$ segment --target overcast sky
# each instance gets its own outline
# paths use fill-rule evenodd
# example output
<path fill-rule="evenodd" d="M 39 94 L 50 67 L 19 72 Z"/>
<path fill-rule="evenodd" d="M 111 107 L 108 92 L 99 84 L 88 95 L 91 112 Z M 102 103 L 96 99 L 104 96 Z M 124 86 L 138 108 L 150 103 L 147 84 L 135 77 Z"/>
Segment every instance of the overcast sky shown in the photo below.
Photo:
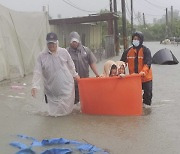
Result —
<path fill-rule="evenodd" d="M 71 17 L 84 16 L 91 14 L 97 13 L 102 9 L 108 9 L 109 11 L 109 0 L 0 0 L 0 4 L 11 9 L 18 11 L 26 11 L 31 12 L 38 11 L 42 11 L 42 6 L 49 6 L 49 12 L 51 17 L 56 18 L 58 14 L 60 14 L 62 18 L 67 18 Z M 180 10 L 180 0 L 133 0 L 134 6 L 134 12 L 136 15 L 138 11 L 142 13 L 145 13 L 146 22 L 149 23 L 153 21 L 153 18 L 159 18 L 165 15 L 165 9 L 166 7 L 170 11 L 171 6 L 173 6 L 174 10 Z M 130 19 L 130 0 L 126 0 L 127 8 L 126 13 L 127 11 L 127 13 L 126 17 Z M 117 0 L 117 3 L 118 11 L 121 11 L 121 0 Z"/>

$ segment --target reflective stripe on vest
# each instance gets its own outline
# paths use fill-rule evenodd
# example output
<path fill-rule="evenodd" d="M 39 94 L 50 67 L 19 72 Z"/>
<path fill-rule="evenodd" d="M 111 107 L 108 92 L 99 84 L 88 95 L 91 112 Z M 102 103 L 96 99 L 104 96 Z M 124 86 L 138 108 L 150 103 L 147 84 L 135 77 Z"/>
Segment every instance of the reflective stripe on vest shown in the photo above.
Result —
<path fill-rule="evenodd" d="M 137 54 L 137 50 L 133 48 L 131 48 L 128 53 L 127 56 L 127 61 L 129 69 L 129 73 L 131 74 L 135 73 L 135 59 L 137 56 L 138 60 L 138 72 L 139 74 L 142 70 L 143 72 L 143 67 L 147 67 L 149 66 L 145 66 L 144 63 L 144 57 L 143 48 L 140 48 L 139 52 L 138 50 L 138 56 Z M 152 70 L 151 67 L 143 78 L 142 76 L 142 82 L 144 82 L 152 80 Z"/>

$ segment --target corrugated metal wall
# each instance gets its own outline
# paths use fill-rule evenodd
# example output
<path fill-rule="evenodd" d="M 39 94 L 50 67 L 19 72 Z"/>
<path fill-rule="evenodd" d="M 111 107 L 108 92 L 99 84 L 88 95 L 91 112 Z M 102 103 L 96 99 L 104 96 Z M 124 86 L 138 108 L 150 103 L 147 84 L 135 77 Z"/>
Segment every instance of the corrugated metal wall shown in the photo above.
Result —
<path fill-rule="evenodd" d="M 82 44 L 88 47 L 93 50 L 95 49 L 99 49 L 101 46 L 102 42 L 101 29 L 101 25 L 99 24 L 62 24 L 60 25 L 50 25 L 51 31 L 55 32 L 58 36 L 59 42 L 61 47 L 67 47 L 69 44 L 69 36 L 70 32 L 75 31 L 76 31 L 80 34 L 81 38 Z"/>

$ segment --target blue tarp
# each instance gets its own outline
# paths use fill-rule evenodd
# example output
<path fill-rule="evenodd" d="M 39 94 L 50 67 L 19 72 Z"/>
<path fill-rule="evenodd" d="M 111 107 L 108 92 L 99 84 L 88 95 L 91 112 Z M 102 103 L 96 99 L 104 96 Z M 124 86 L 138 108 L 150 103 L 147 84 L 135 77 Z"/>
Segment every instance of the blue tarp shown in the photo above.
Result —
<path fill-rule="evenodd" d="M 43 154 L 70 154 L 76 151 L 76 152 L 79 151 L 80 153 L 87 154 L 94 154 L 99 153 L 104 154 L 108 154 L 108 152 L 107 152 L 102 149 L 98 148 L 94 145 L 89 144 L 76 141 L 72 140 L 68 140 L 63 138 L 56 138 L 48 139 L 44 139 L 41 141 L 39 141 L 36 139 L 35 138 L 24 135 L 17 135 L 19 138 L 28 140 L 32 141 L 30 145 L 27 145 L 23 143 L 15 141 L 10 143 L 10 145 L 19 149 L 21 150 L 16 153 L 17 154 L 36 154 L 35 150 L 32 148 L 37 147 L 47 147 L 47 149 L 40 153 Z M 65 145 L 72 145 L 75 147 L 73 148 L 65 148 L 59 147 L 61 148 L 53 147 L 49 148 L 49 146 L 59 146 Z"/>

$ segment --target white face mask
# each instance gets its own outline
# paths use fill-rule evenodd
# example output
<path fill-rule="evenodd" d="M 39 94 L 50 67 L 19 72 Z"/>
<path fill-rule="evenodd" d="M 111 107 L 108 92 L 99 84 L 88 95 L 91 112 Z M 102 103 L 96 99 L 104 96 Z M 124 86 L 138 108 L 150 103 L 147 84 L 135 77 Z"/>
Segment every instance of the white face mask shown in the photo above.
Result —
<path fill-rule="evenodd" d="M 135 47 L 138 47 L 140 45 L 140 41 L 138 40 L 133 40 L 132 43 Z"/>

